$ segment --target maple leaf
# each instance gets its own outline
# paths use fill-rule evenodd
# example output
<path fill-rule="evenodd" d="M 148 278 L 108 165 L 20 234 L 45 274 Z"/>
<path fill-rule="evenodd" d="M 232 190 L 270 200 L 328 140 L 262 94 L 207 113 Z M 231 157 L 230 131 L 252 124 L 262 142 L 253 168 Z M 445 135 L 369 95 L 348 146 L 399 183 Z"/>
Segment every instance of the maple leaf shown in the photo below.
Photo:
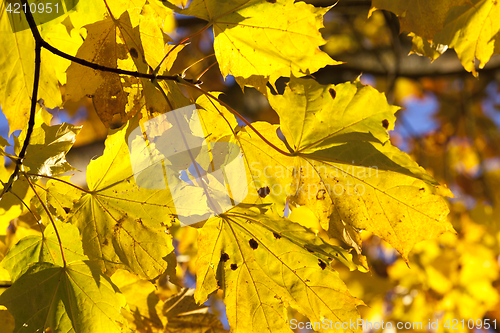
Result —
<path fill-rule="evenodd" d="M 23 172 L 31 173 L 31 175 L 22 174 L 15 179 L 10 190 L 4 194 L 0 203 L 0 211 L 6 223 L 22 214 L 25 207 L 22 202 L 28 202 L 34 194 L 31 190 L 27 177 L 29 178 L 31 182 L 36 181 L 41 175 L 50 176 L 66 172 L 75 169 L 66 161 L 65 156 L 75 141 L 75 137 L 80 130 L 80 127 L 65 123 L 59 125 L 49 126 L 52 116 L 42 108 L 36 113 L 35 120 L 35 124 L 25 156 L 22 163 Z M 14 137 L 15 145 L 15 153 L 18 155 L 25 139 L 27 128 L 18 137 Z M 10 178 L 11 173 L 4 169 L 0 173 L 1 180 L 6 184 Z"/>
<path fill-rule="evenodd" d="M 55 217 L 62 221 L 65 221 L 69 212 L 73 209 L 74 203 L 80 199 L 84 192 L 83 192 L 75 186 L 70 185 L 70 177 L 68 176 L 48 180 L 45 187 L 39 186 L 37 190 L 38 196 L 32 197 L 31 203 L 36 209 L 41 218 L 42 223 L 47 224 L 50 222 L 50 218 L 45 208 L 47 208 L 52 217 Z M 43 203 L 46 205 L 44 209 Z"/>
<path fill-rule="evenodd" d="M 477 77 L 477 72 L 475 68 L 475 59 L 480 60 L 479 68 L 483 68 L 492 55 L 500 53 L 496 41 L 500 35 L 500 23 L 497 18 L 500 14 L 500 7 L 496 1 L 484 0 L 467 1 L 463 0 L 430 1 L 424 0 L 415 1 L 403 0 L 390 1 L 384 0 L 373 0 L 370 14 L 377 9 L 384 9 L 392 11 L 399 17 L 401 24 L 401 31 L 410 31 L 413 38 L 413 52 L 425 55 L 434 60 L 448 48 L 454 48 L 465 69 Z"/>
<path fill-rule="evenodd" d="M 1 266 L 8 270 L 12 280 L 14 282 L 21 276 L 28 267 L 35 263 L 41 262 L 45 262 L 60 266 L 64 264 L 58 239 L 53 225 L 49 225 L 45 230 L 43 234 L 24 237 L 10 250 L 2 261 Z M 64 257 L 67 263 L 83 260 L 88 260 L 88 257 L 84 255 L 79 232 L 77 228 L 73 225 L 56 221 L 55 223 L 60 237 L 63 243 L 62 247 L 64 252 Z"/>
<path fill-rule="evenodd" d="M 295 205 L 307 205 L 318 217 L 322 226 L 330 235 L 343 240 L 360 251 L 359 230 L 371 231 L 388 242 L 406 258 L 413 245 L 422 240 L 436 237 L 444 231 L 453 230 L 446 218 L 448 210 L 446 203 L 439 193 L 450 195 L 449 191 L 443 188 L 407 155 L 391 145 L 388 139 L 387 129 L 393 128 L 395 107 L 389 106 L 382 95 L 371 87 L 362 85 L 358 82 L 337 85 L 323 86 L 310 79 L 292 79 L 282 96 L 269 94 L 270 103 L 280 117 L 281 129 L 287 143 L 281 141 L 277 136 L 278 126 L 259 124 L 253 126 L 277 147 L 284 151 L 291 150 L 291 156 L 281 156 L 276 160 L 276 150 L 245 130 L 238 134 L 256 189 L 269 187 L 270 193 L 266 200 L 278 204 L 278 212 L 282 214 L 287 198 Z M 302 122 L 292 121 L 298 116 Z"/>
<path fill-rule="evenodd" d="M 437 2 L 426 0 L 418 0 L 414 1 L 406 0 L 398 0 L 394 1 L 388 0 L 373 0 L 369 16 L 376 10 L 381 9 L 388 10 L 396 14 L 400 19 L 400 30 L 405 31 L 412 32 L 428 40 L 432 40 L 434 35 L 442 29 L 448 12 L 452 7 L 463 4 L 467 0 L 446 0 Z"/>
<path fill-rule="evenodd" d="M 23 164 L 25 171 L 33 174 L 51 176 L 60 174 L 71 170 L 75 170 L 66 160 L 65 156 L 75 142 L 75 138 L 82 127 L 72 125 L 67 123 L 51 126 L 43 123 L 35 127 L 31 136 L 29 145 L 26 152 L 26 156 L 23 160 Z M 23 134 L 20 138 L 15 138 L 16 145 L 15 148 L 16 154 L 20 151 L 22 146 L 20 141 L 25 139 Z"/>
<path fill-rule="evenodd" d="M 169 191 L 165 190 L 150 190 L 138 187 L 135 182 L 131 166 L 126 136 L 129 127 L 125 125 L 122 129 L 111 132 L 106 141 L 106 146 L 103 156 L 91 161 L 87 169 L 87 182 L 89 189 L 76 204 L 68 219 L 79 228 L 82 235 L 84 252 L 93 260 L 99 260 L 101 268 L 105 267 L 111 273 L 118 268 L 130 269 L 142 277 L 151 279 L 156 277 L 168 268 L 175 269 L 175 263 L 170 256 L 166 262 L 167 255 L 173 251 L 170 235 L 167 234 L 166 227 L 170 226 L 172 217 L 175 213 Z"/>
<path fill-rule="evenodd" d="M 0 75 L 0 104 L 3 112 L 9 122 L 9 134 L 19 129 L 23 129 L 28 121 L 32 93 L 35 68 L 35 42 L 30 30 L 24 30 L 15 32 L 11 26 L 10 21 L 17 22 L 21 14 L 10 13 L 6 10 L 7 2 L 3 0 L 0 3 L 0 47 L 6 52 L 1 52 L 0 57 L 0 66 L 4 71 L 5 75 Z M 40 83 L 38 94 L 38 98 L 42 99 L 47 107 L 54 108 L 61 105 L 62 101 L 55 69 L 49 60 L 41 64 Z M 53 55 L 44 52 L 45 59 L 56 59 Z"/>
<path fill-rule="evenodd" d="M 86 39 L 75 55 L 79 58 L 84 59 L 103 66 L 137 71 L 141 73 L 148 73 L 160 63 L 170 48 L 165 47 L 165 35 L 157 25 L 153 24 L 155 11 L 146 6 L 142 16 L 139 11 L 131 10 L 123 11 L 122 5 L 115 4 L 113 12 L 105 19 L 86 26 L 88 34 Z M 121 76 L 116 73 L 99 71 L 73 62 L 68 69 L 68 81 L 65 98 L 77 101 L 86 96 L 92 96 L 94 106 L 100 118 L 107 127 L 115 115 L 119 115 L 122 121 L 129 119 L 145 106 L 151 114 L 164 112 L 178 107 L 176 103 L 165 99 L 162 94 L 149 79 L 143 79 L 127 76 Z M 174 100 L 178 100 L 180 94 L 173 90 L 178 89 L 174 83 L 163 84 L 163 88 L 175 95 Z M 182 47 L 171 53 L 165 63 L 168 71 Z M 149 44 L 156 45 L 155 47 L 142 47 Z M 117 13 L 121 13 L 118 19 L 113 18 Z"/>
<path fill-rule="evenodd" d="M 265 93 L 265 83 L 270 79 L 272 83 L 281 76 L 289 77 L 290 75 L 299 76 L 305 74 L 310 74 L 327 65 L 333 65 L 342 63 L 333 60 L 318 47 L 326 43 L 319 32 L 323 25 L 322 17 L 330 8 L 316 8 L 311 5 L 291 0 L 267 1 L 205 1 L 197 0 L 192 2 L 187 9 L 178 11 L 183 14 L 195 16 L 206 20 L 213 24 L 215 53 L 223 76 L 233 75 L 241 86 L 247 85 L 255 87 Z"/>
<path fill-rule="evenodd" d="M 467 2 L 463 6 L 454 7 L 449 11 L 443 29 L 434 36 L 434 43 L 448 45 L 453 48 L 456 52 L 465 69 L 477 76 L 477 72 L 475 68 L 475 59 L 480 60 L 479 68 L 482 69 L 489 60 L 493 54 L 499 53 L 495 46 L 500 35 L 500 23 L 498 19 L 500 16 L 500 6 L 496 1 L 480 0 L 475 1 Z"/>
<path fill-rule="evenodd" d="M 337 273 L 328 265 L 333 258 L 355 267 L 349 254 L 341 248 L 329 245 L 318 238 L 309 230 L 299 225 L 279 217 L 261 214 L 253 210 L 235 208 L 229 212 L 220 215 L 209 220 L 199 232 L 199 249 L 197 263 L 197 285 L 195 297 L 198 303 L 204 302 L 210 294 L 219 288 L 224 289 L 224 300 L 230 325 L 237 332 L 257 331 L 262 332 L 275 332 L 288 331 L 286 308 L 286 302 L 313 321 L 319 321 L 325 318 L 334 322 L 344 322 L 355 321 L 358 317 L 356 306 L 364 304 L 350 295 Z"/>
<path fill-rule="evenodd" d="M 63 267 L 46 262 L 37 263 L 29 267 L 23 275 L 19 277 L 13 285 L 0 296 L 0 304 L 7 306 L 16 320 L 16 332 L 23 332 L 44 331 L 48 329 L 55 331 L 76 332 L 93 332 L 98 331 L 104 327 L 110 332 L 120 332 L 124 321 L 119 312 L 121 307 L 125 305 L 125 300 L 115 289 L 111 282 L 101 274 L 100 270 L 90 262 L 84 261 L 76 261 Z"/>

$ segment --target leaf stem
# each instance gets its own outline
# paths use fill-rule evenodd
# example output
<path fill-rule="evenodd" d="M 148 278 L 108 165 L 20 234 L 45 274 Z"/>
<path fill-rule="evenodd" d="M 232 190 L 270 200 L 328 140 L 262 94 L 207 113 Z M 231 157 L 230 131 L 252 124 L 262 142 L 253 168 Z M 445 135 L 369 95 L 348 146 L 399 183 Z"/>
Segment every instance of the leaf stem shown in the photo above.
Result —
<path fill-rule="evenodd" d="M 31 214 L 37 222 L 37 224 L 39 227 L 43 237 L 44 234 L 43 229 L 40 224 L 38 218 L 25 202 L 14 192 L 11 192 L 25 207 Z"/>
<path fill-rule="evenodd" d="M 87 190 L 77 185 L 59 178 L 41 174 L 39 174 L 29 173 L 28 171 L 27 175 L 51 179 L 54 180 L 64 183 L 77 189 L 83 192 L 88 193 L 92 193 L 92 191 Z"/>
<path fill-rule="evenodd" d="M 34 187 L 33 184 L 26 173 L 22 172 L 27 181 L 30 186 L 37 197 L 48 216 L 54 229 L 55 233 L 57 237 L 60 249 L 63 262 L 63 267 L 66 267 L 66 262 L 63 248 L 61 239 L 57 228 L 51 214 L 42 199 L 37 192 Z"/>
<path fill-rule="evenodd" d="M 159 78 L 161 76 L 156 76 L 164 62 L 171 53 L 180 45 L 184 43 L 190 39 L 200 34 L 210 27 L 211 25 L 210 23 L 198 31 L 186 37 L 179 42 L 171 49 L 170 49 L 155 69 L 153 73 L 155 77 Z"/>
<path fill-rule="evenodd" d="M 184 82 L 180 81 L 179 83 L 195 89 L 201 92 L 210 98 L 215 100 L 221 104 L 229 110 L 235 115 L 239 118 L 250 128 L 268 145 L 281 154 L 287 156 L 295 156 L 294 154 L 284 151 L 272 143 L 261 134 L 258 130 L 253 127 L 251 123 L 247 121 L 244 117 L 226 103 L 222 101 L 208 92 L 189 82 Z"/>
<path fill-rule="evenodd" d="M 206 184 L 203 178 L 203 175 L 200 170 L 195 158 L 192 153 L 192 152 L 182 131 L 180 131 L 182 138 L 184 144 L 197 174 L 199 181 L 197 180 L 201 185 L 206 196 L 209 204 L 212 211 L 218 214 L 222 213 L 220 206 L 216 203 L 212 201 L 212 197 L 209 192 Z M 158 88 L 166 100 L 168 101 L 168 97 L 160 85 L 156 83 L 157 88 Z M 173 115 L 178 125 L 180 125 L 180 122 L 175 112 L 174 111 Z"/>

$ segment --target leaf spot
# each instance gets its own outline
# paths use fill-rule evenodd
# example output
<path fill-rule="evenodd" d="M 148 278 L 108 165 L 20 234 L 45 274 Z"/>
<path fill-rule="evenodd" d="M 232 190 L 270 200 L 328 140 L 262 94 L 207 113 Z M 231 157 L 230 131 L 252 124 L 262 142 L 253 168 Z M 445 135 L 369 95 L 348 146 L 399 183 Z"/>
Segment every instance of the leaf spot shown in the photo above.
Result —
<path fill-rule="evenodd" d="M 231 266 L 231 270 L 233 270 L 233 271 L 237 269 L 238 268 L 237 264 L 231 264 L 230 268 Z"/>
<path fill-rule="evenodd" d="M 280 239 L 281 237 L 282 236 L 278 234 L 274 232 L 273 231 L 273 235 L 276 239 Z"/>
<path fill-rule="evenodd" d="M 387 119 L 384 119 L 382 122 L 382 126 L 386 129 L 388 129 L 389 123 Z"/>
<path fill-rule="evenodd" d="M 326 191 L 325 189 L 321 189 L 317 192 L 316 197 L 316 199 L 319 200 L 323 200 L 325 199 L 325 195 Z"/>
<path fill-rule="evenodd" d="M 258 248 L 258 244 L 253 238 L 249 240 L 249 244 L 251 248 L 255 250 L 256 249 Z"/>
<path fill-rule="evenodd" d="M 264 187 L 263 187 L 258 190 L 258 193 L 260 197 L 264 198 L 268 195 L 270 194 L 270 190 L 268 186 Z"/>
<path fill-rule="evenodd" d="M 336 97 L 336 91 L 332 88 L 329 89 L 330 96 L 331 94 L 332 99 L 335 99 Z"/>
<path fill-rule="evenodd" d="M 130 49 L 130 53 L 133 58 L 137 58 L 138 57 L 138 53 L 136 49 L 133 47 Z"/>
<path fill-rule="evenodd" d="M 226 253 L 222 253 L 221 258 L 220 260 L 224 262 L 227 262 L 230 258 L 228 254 Z"/>
<path fill-rule="evenodd" d="M 318 263 L 322 270 L 324 270 L 326 267 L 326 263 L 324 262 L 320 259 L 318 259 L 319 263 Z"/>

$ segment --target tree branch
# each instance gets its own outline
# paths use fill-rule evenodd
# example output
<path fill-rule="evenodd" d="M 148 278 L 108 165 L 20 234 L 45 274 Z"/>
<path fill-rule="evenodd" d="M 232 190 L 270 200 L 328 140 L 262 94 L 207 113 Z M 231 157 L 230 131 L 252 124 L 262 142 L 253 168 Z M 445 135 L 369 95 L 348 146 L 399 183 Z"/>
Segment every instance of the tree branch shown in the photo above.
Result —
<path fill-rule="evenodd" d="M 42 47 L 55 54 L 61 57 L 79 64 L 93 69 L 106 72 L 110 72 L 118 74 L 127 75 L 140 78 L 144 78 L 152 80 L 165 80 L 178 81 L 180 75 L 158 75 L 145 73 L 141 73 L 136 71 L 123 70 L 121 69 L 108 67 L 104 66 L 81 59 L 70 55 L 52 46 L 42 39 Z M 194 84 L 200 84 L 201 82 L 191 79 L 183 79 L 186 81 L 190 82 Z"/>
<path fill-rule="evenodd" d="M 14 181 L 18 179 L 19 174 L 30 140 L 35 124 L 35 120 L 37 100 L 37 93 L 40 79 L 41 59 L 41 50 L 42 46 L 41 41 L 43 41 L 37 29 L 31 12 L 29 10 L 25 14 L 34 38 L 35 38 L 35 67 L 33 87 L 31 102 L 30 117 L 29 116 L 28 126 L 25 139 L 23 145 L 16 161 L 16 165 L 14 171 L 11 175 L 8 182 L 4 186 L 0 198 L 12 188 Z M 26 0 L 21 0 L 22 3 L 29 7 Z"/>

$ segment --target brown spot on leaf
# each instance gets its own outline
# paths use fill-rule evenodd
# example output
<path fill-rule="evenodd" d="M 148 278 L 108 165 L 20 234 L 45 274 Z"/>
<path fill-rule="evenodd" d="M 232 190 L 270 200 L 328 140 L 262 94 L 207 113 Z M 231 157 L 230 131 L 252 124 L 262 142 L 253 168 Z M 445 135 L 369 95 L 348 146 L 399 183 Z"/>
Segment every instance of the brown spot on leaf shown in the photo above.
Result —
<path fill-rule="evenodd" d="M 226 253 L 222 253 L 221 258 L 220 260 L 224 262 L 227 262 L 229 259 L 230 258 L 228 254 Z"/>
<path fill-rule="evenodd" d="M 386 129 L 388 129 L 389 123 L 387 119 L 384 119 L 382 122 L 382 126 Z"/>
<path fill-rule="evenodd" d="M 281 237 L 282 236 L 278 234 L 274 232 L 273 231 L 273 235 L 276 239 L 280 239 Z"/>
<path fill-rule="evenodd" d="M 319 200 L 323 200 L 325 199 L 325 195 L 326 191 L 325 189 L 321 189 L 317 192 L 316 197 L 316 199 Z"/>
<path fill-rule="evenodd" d="M 326 263 L 324 262 L 320 259 L 318 259 L 319 263 L 318 263 L 322 270 L 324 270 L 326 267 Z"/>
<path fill-rule="evenodd" d="M 335 99 L 336 97 L 336 91 L 332 88 L 329 89 L 330 96 L 331 94 L 332 99 Z"/>
<path fill-rule="evenodd" d="M 269 3 L 275 3 L 278 1 L 276 0 L 265 0 Z"/>
<path fill-rule="evenodd" d="M 306 248 L 308 252 L 313 253 L 314 253 L 314 251 Z"/>
<path fill-rule="evenodd" d="M 108 244 L 108 239 L 105 239 L 103 243 L 104 246 L 107 246 Z"/>
<path fill-rule="evenodd" d="M 258 248 L 258 244 L 254 239 L 250 239 L 249 242 L 250 247 L 255 250 L 256 249 Z"/>
<path fill-rule="evenodd" d="M 260 197 L 264 198 L 268 195 L 270 194 L 270 190 L 268 186 L 264 187 L 263 187 L 258 190 L 258 193 Z"/>
<path fill-rule="evenodd" d="M 230 268 L 231 266 L 231 270 L 233 270 L 233 271 L 237 269 L 238 268 L 237 264 L 231 264 Z"/>
<path fill-rule="evenodd" d="M 133 58 L 137 58 L 138 57 L 138 53 L 136 49 L 132 47 L 130 50 L 130 53 Z"/>

